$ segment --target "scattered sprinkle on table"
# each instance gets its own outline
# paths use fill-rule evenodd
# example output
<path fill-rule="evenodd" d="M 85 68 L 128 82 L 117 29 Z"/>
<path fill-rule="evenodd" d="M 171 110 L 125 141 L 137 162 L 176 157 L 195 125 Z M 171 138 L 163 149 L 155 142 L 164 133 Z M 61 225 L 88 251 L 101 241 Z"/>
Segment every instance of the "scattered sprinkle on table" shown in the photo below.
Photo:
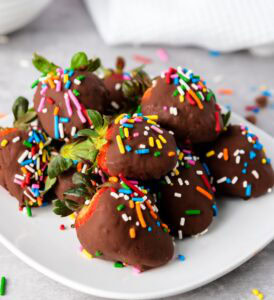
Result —
<path fill-rule="evenodd" d="M 152 63 L 152 60 L 150 58 L 137 54 L 133 56 L 133 58 L 134 60 L 144 64 L 148 64 Z"/>
<path fill-rule="evenodd" d="M 61 224 L 59 228 L 59 229 L 63 231 L 64 229 L 65 231 L 65 227 L 66 228 L 64 224 Z"/>
<path fill-rule="evenodd" d="M 223 95 L 232 95 L 233 94 L 233 90 L 231 89 L 229 89 L 221 88 L 217 90 L 218 94 Z"/>
<path fill-rule="evenodd" d="M 166 62 L 168 61 L 168 55 L 166 50 L 162 48 L 160 48 L 156 50 L 156 54 L 159 58 L 161 61 Z"/>
<path fill-rule="evenodd" d="M 185 261 L 185 256 L 180 254 L 179 253 L 178 258 L 180 261 Z"/>
<path fill-rule="evenodd" d="M 0 296 L 4 296 L 5 295 L 6 287 L 6 280 L 5 276 L 2 276 L 1 279 L 0 292 Z"/>

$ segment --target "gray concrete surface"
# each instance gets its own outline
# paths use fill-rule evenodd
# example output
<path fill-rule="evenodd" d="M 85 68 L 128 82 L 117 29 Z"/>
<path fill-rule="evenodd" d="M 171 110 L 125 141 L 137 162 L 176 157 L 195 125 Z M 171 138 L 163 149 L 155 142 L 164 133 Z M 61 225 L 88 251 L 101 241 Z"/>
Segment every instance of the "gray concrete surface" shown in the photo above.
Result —
<path fill-rule="evenodd" d="M 228 54 L 215 57 L 210 56 L 207 51 L 190 48 L 173 48 L 165 47 L 169 55 L 169 61 L 165 63 L 161 62 L 155 53 L 159 46 L 123 46 L 111 48 L 104 44 L 87 14 L 82 1 L 68 0 L 59 0 L 54 2 L 40 17 L 23 29 L 10 35 L 8 43 L 0 40 L 0 113 L 9 113 L 13 100 L 19 95 L 23 95 L 31 99 L 32 95 L 30 85 L 39 74 L 31 66 L 31 54 L 35 51 L 44 55 L 61 65 L 66 65 L 73 53 L 82 50 L 92 55 L 99 55 L 107 67 L 113 65 L 116 55 L 123 55 L 127 60 L 129 68 L 139 65 L 133 58 L 134 54 L 140 54 L 152 59 L 152 63 L 146 69 L 152 74 L 156 74 L 166 67 L 179 65 L 191 67 L 196 73 L 203 75 L 212 89 L 228 88 L 234 90 L 232 95 L 218 96 L 220 103 L 226 105 L 230 105 L 235 112 L 245 115 L 245 106 L 253 104 L 254 97 L 260 93 L 260 87 L 265 86 L 271 91 L 274 87 L 273 73 L 274 67 L 274 58 L 265 58 L 255 57 L 246 52 Z M 257 288 L 265 294 L 265 299 L 274 299 L 274 244 L 273 242 L 254 258 L 226 276 L 206 286 L 186 294 L 175 296 L 167 299 L 196 300 L 201 299 L 205 300 L 218 299 L 226 300 L 257 299 L 251 293 L 252 288 Z M 9 280 L 5 299 L 33 300 L 38 299 L 79 300 L 100 299 L 74 291 L 55 282 L 29 267 L 8 251 L 4 246 L 0 245 L 0 264 L 1 274 L 6 274 Z M 274 101 L 271 97 L 271 105 L 257 114 L 258 126 L 274 136 Z"/>

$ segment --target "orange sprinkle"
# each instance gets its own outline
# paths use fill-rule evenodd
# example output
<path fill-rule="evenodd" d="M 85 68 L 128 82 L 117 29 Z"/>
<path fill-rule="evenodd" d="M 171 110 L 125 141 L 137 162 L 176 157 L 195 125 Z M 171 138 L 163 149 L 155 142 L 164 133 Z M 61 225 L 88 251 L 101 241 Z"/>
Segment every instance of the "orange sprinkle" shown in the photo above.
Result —
<path fill-rule="evenodd" d="M 26 168 L 25 167 L 21 167 L 21 172 L 22 170 L 23 174 L 27 174 L 28 172 Z"/>
<path fill-rule="evenodd" d="M 8 134 L 17 130 L 17 128 L 3 128 L 5 129 L 0 129 L 0 137 L 2 137 Z"/>
<path fill-rule="evenodd" d="M 112 182 L 117 183 L 118 182 L 118 178 L 114 176 L 113 176 L 109 178 L 109 181 Z"/>
<path fill-rule="evenodd" d="M 198 97 L 195 92 L 191 89 L 189 89 L 188 93 L 189 91 L 189 93 L 195 101 L 197 104 L 199 108 L 200 109 L 202 110 L 203 109 L 203 105 Z"/>
<path fill-rule="evenodd" d="M 147 199 L 145 202 L 150 211 L 151 216 L 155 219 L 159 218 L 158 217 L 156 213 L 155 213 L 151 204 Z"/>
<path fill-rule="evenodd" d="M 41 197 L 37 197 L 37 200 L 38 206 L 42 206 L 42 198 Z"/>
<path fill-rule="evenodd" d="M 228 150 L 229 149 L 225 148 L 223 150 L 223 156 L 225 161 L 227 161 L 229 158 L 228 154 Z"/>
<path fill-rule="evenodd" d="M 129 207 L 133 209 L 135 205 L 134 204 L 133 200 L 129 200 Z"/>
<path fill-rule="evenodd" d="M 140 204 L 140 202 L 136 202 L 136 212 L 140 223 L 143 228 L 147 228 L 145 227 L 147 226 L 143 216 Z"/>
<path fill-rule="evenodd" d="M 58 106 L 57 105 L 54 109 L 54 115 L 58 115 L 59 111 L 60 110 Z"/>
<path fill-rule="evenodd" d="M 168 156 L 171 157 L 175 156 L 177 154 L 173 151 L 169 151 L 171 152 L 168 152 Z"/>
<path fill-rule="evenodd" d="M 130 228 L 129 232 L 130 238 L 134 239 L 136 237 L 136 233 L 135 228 L 131 227 L 133 228 Z"/>
<path fill-rule="evenodd" d="M 48 80 L 47 80 L 49 84 L 51 89 L 55 89 L 55 85 L 50 77 Z"/>
<path fill-rule="evenodd" d="M 210 200 L 213 200 L 213 196 L 208 192 L 206 190 L 199 186 L 196 186 L 196 190 L 202 194 Z"/>
<path fill-rule="evenodd" d="M 82 162 L 78 162 L 77 167 L 77 172 L 81 172 L 83 164 Z"/>
<path fill-rule="evenodd" d="M 224 95 L 232 95 L 233 94 L 233 90 L 229 89 L 219 89 L 218 92 L 219 94 Z"/>

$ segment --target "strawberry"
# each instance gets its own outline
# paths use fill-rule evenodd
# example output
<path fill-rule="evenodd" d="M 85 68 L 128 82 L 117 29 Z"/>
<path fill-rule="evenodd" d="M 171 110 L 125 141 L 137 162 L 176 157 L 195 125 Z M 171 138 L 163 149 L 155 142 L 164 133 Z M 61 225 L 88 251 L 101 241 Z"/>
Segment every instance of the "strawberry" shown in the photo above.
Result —
<path fill-rule="evenodd" d="M 37 69 L 43 73 L 41 77 L 33 83 L 32 87 L 37 89 L 34 96 L 34 107 L 43 128 L 49 136 L 57 140 L 68 141 L 73 138 L 79 129 L 88 128 L 92 124 L 85 111 L 90 108 L 95 109 L 103 113 L 107 112 L 110 105 L 108 94 L 101 79 L 92 73 L 99 67 L 100 63 L 99 59 L 89 61 L 85 53 L 79 52 L 72 57 L 70 68 L 63 69 L 48 61 L 43 57 L 36 55 L 34 56 L 33 63 Z"/>
<path fill-rule="evenodd" d="M 87 111 L 94 125 L 94 129 L 85 129 L 78 132 L 79 140 L 74 143 L 66 145 L 62 147 L 60 153 L 64 158 L 74 160 L 81 160 L 85 159 L 95 163 L 109 176 L 115 176 L 122 174 L 127 177 L 145 180 L 153 178 L 158 179 L 169 171 L 175 166 L 177 157 L 176 152 L 176 143 L 171 133 L 161 128 L 156 122 L 158 116 L 145 116 L 139 113 L 132 115 L 122 114 L 109 124 L 108 120 L 95 111 Z M 84 141 L 82 137 L 85 137 Z"/>
<path fill-rule="evenodd" d="M 223 124 L 220 109 L 216 103 L 216 99 L 214 93 L 206 87 L 205 83 L 199 76 L 195 75 L 192 71 L 185 68 L 178 67 L 177 69 L 170 68 L 154 81 L 152 86 L 145 92 L 141 101 L 142 111 L 145 114 L 157 114 L 159 117 L 158 121 L 161 126 L 173 130 L 177 139 L 184 143 L 186 142 L 197 143 L 209 142 L 215 140 L 223 129 Z"/>
<path fill-rule="evenodd" d="M 168 229 L 166 225 L 162 223 L 157 214 L 157 209 L 150 195 L 141 187 L 136 182 L 129 181 L 124 178 L 120 182 L 116 177 L 116 182 L 109 183 L 98 190 L 91 200 L 89 204 L 83 207 L 78 213 L 76 217 L 75 225 L 77 236 L 85 251 L 96 257 L 118 262 L 135 266 L 141 270 L 157 267 L 166 263 L 172 258 L 174 249 L 172 240 L 168 233 Z M 134 192 L 136 189 L 138 193 Z"/>

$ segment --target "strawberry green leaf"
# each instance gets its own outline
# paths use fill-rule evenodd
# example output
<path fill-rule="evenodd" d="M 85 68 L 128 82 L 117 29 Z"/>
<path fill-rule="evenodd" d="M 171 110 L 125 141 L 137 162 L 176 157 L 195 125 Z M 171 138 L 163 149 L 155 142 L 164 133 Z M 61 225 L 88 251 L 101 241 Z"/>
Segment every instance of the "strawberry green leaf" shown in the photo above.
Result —
<path fill-rule="evenodd" d="M 69 189 L 66 191 L 64 193 L 65 197 L 66 196 L 83 197 L 89 195 L 89 193 L 87 189 L 83 186 L 79 186 Z"/>
<path fill-rule="evenodd" d="M 77 133 L 78 136 L 83 136 L 95 138 L 100 136 L 99 135 L 96 131 L 89 129 L 81 129 L 83 130 L 79 130 Z"/>
<path fill-rule="evenodd" d="M 68 208 L 73 211 L 77 211 L 82 205 L 78 203 L 75 201 L 67 199 L 64 199 L 64 202 L 67 207 Z"/>
<path fill-rule="evenodd" d="M 82 52 L 77 52 L 79 53 L 74 54 L 71 60 L 71 68 L 76 69 L 80 68 L 81 67 L 87 66 L 89 65 L 89 61 L 87 56 L 86 53 Z"/>
<path fill-rule="evenodd" d="M 31 122 L 35 120 L 37 117 L 37 113 L 33 110 L 35 109 L 31 108 L 25 114 L 20 117 L 13 123 L 14 127 L 20 129 L 27 130 Z"/>
<path fill-rule="evenodd" d="M 231 111 L 229 110 L 226 114 L 222 114 L 222 116 L 224 127 L 225 129 L 229 124 L 231 115 Z"/>
<path fill-rule="evenodd" d="M 94 72 L 95 71 L 99 68 L 100 68 L 101 64 L 101 62 L 99 58 L 95 58 L 94 60 L 90 59 L 89 61 L 88 59 L 88 66 L 87 70 L 90 72 Z"/>
<path fill-rule="evenodd" d="M 58 67 L 58 66 L 51 62 L 50 62 L 45 58 L 41 56 L 34 52 L 32 62 L 36 69 L 41 72 L 44 73 L 55 72 Z"/>
<path fill-rule="evenodd" d="M 81 173 L 77 172 L 73 174 L 72 179 L 73 184 L 78 186 L 81 185 L 90 187 L 92 186 L 90 181 L 90 177 L 88 175 Z"/>
<path fill-rule="evenodd" d="M 56 214 L 62 216 L 60 217 L 65 217 L 73 213 L 74 211 L 70 209 L 66 206 L 65 202 L 58 199 L 52 201 L 53 207 L 53 212 Z"/>
<path fill-rule="evenodd" d="M 100 130 L 102 127 L 104 123 L 103 117 L 102 116 L 98 111 L 89 109 L 88 111 L 87 109 L 87 113 L 89 117 L 93 124 L 95 130 Z"/>
<path fill-rule="evenodd" d="M 47 176 L 45 184 L 45 189 L 44 187 L 43 195 L 49 191 L 55 184 L 57 180 L 57 179 L 56 177 L 52 178 L 51 178 L 48 176 Z"/>
<path fill-rule="evenodd" d="M 29 101 L 25 98 L 21 96 L 17 98 L 13 104 L 12 109 L 12 110 L 14 117 L 15 121 L 16 121 L 25 114 L 28 110 L 29 105 Z"/>
<path fill-rule="evenodd" d="M 58 176 L 64 172 L 64 171 L 69 169 L 73 164 L 72 160 L 70 159 L 66 159 L 63 157 L 59 155 L 52 158 L 48 166 L 48 174 L 50 178 L 53 178 Z"/>

